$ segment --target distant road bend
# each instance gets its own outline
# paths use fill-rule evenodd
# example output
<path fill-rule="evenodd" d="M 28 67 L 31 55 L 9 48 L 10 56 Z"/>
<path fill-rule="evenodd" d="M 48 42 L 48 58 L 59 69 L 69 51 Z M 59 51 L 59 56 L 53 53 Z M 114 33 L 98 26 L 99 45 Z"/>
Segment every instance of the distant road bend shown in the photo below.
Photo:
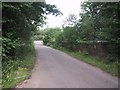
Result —
<path fill-rule="evenodd" d="M 26 80 L 21 84 L 16 87 L 21 88 L 118 88 L 118 78 L 115 77 L 101 70 L 100 69 L 85 63 L 81 61 L 79 61 L 72 57 L 62 52 L 51 48 L 43 45 L 42 44 L 40 41 L 35 41 L 36 56 L 36 60 L 37 60 L 34 68 L 31 74 L 31 78 L 27 80 Z"/>

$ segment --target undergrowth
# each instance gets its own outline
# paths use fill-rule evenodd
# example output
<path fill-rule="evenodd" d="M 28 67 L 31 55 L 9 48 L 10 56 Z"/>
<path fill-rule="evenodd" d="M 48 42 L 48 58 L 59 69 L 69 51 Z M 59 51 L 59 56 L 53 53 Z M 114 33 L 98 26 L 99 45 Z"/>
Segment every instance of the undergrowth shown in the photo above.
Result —
<path fill-rule="evenodd" d="M 29 46 L 25 49 L 27 53 L 24 57 L 12 59 L 13 58 L 9 58 L 7 61 L 3 62 L 2 63 L 2 88 L 10 88 L 15 87 L 18 83 L 27 78 L 30 76 L 30 71 L 32 68 L 34 64 L 35 58 L 35 50 L 33 45 L 31 45 Z"/>

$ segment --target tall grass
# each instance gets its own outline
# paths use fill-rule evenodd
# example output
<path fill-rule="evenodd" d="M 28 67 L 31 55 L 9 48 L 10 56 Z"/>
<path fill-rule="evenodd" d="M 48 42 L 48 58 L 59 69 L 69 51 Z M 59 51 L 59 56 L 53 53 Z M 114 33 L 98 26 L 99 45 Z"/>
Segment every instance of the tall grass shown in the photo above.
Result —
<path fill-rule="evenodd" d="M 32 44 L 28 46 L 24 49 L 27 54 L 24 54 L 26 55 L 20 58 L 14 58 L 16 59 L 9 58 L 9 60 L 5 61 L 7 62 L 2 63 L 2 88 L 9 88 L 13 87 L 21 81 L 29 77 L 30 75 L 30 71 L 32 68 L 34 64 L 35 58 L 35 52 L 34 45 Z"/>

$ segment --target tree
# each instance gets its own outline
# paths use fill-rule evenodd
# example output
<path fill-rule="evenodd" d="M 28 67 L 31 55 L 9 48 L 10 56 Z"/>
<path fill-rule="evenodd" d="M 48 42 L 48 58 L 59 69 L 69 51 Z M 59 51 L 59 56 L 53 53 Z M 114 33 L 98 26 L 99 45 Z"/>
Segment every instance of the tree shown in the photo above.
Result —
<path fill-rule="evenodd" d="M 96 34 L 94 38 L 97 39 L 102 40 L 113 41 L 112 38 L 116 38 L 114 37 L 118 36 L 113 34 L 118 33 L 118 15 L 119 7 L 119 3 L 115 2 L 113 3 L 112 1 L 111 3 L 109 2 L 110 3 L 104 2 L 86 2 L 82 4 L 82 6 L 84 13 L 90 16 L 91 16 L 92 20 L 93 18 L 94 33 L 95 34 Z"/>
<path fill-rule="evenodd" d="M 67 19 L 64 21 L 63 27 L 68 27 L 66 26 L 73 27 L 77 22 L 77 16 L 73 14 L 71 14 L 67 17 L 69 18 L 65 18 Z"/>
<path fill-rule="evenodd" d="M 83 17 L 82 18 L 82 22 L 81 20 L 79 27 L 80 27 L 80 31 L 82 34 L 81 29 L 83 30 L 83 28 L 85 32 L 88 32 L 88 30 L 91 26 L 91 33 L 93 33 L 92 36 L 95 37 L 91 39 L 93 40 L 105 41 L 109 42 L 108 48 L 107 52 L 109 53 L 107 55 L 111 57 L 111 56 L 117 58 L 115 57 L 120 57 L 118 56 L 119 50 L 120 49 L 118 49 L 120 45 L 119 40 L 120 40 L 119 38 L 120 34 L 119 36 L 119 30 L 118 26 L 120 26 L 118 20 L 118 13 L 120 10 L 119 3 L 117 2 L 108 2 L 110 3 L 106 2 L 86 2 L 82 4 L 83 14 L 84 17 L 86 15 L 90 17 L 91 19 L 92 20 L 87 19 L 83 19 Z M 86 20 L 90 20 L 87 22 L 86 21 L 86 25 L 84 28 L 83 25 Z M 91 25 L 90 27 L 90 23 L 92 21 Z"/>
<path fill-rule="evenodd" d="M 45 33 L 44 34 L 43 43 L 46 45 L 50 45 L 51 46 L 55 45 L 56 39 L 58 35 L 59 37 L 60 32 L 61 34 L 61 29 L 57 28 L 48 28 L 44 30 Z"/>
<path fill-rule="evenodd" d="M 58 15 L 62 13 L 57 9 L 55 5 L 45 4 L 47 3 L 41 2 L 9 2 L 4 2 L 2 5 L 2 29 L 3 27 L 2 31 L 3 47 L 3 61 L 7 59 L 7 57 L 16 57 L 16 55 L 20 56 L 20 50 L 23 50 L 24 52 L 24 49 L 20 49 L 20 48 L 28 46 L 32 41 L 33 33 L 38 25 L 40 25 L 44 24 L 45 19 L 47 14 L 52 14 L 57 16 Z M 22 54 L 24 54 L 23 52 Z"/>

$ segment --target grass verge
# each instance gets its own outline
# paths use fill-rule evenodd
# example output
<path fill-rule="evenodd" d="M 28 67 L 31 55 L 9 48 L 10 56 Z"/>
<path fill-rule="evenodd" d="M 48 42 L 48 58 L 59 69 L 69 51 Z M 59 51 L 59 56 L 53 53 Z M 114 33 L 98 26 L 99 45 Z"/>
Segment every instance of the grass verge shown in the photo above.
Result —
<path fill-rule="evenodd" d="M 18 58 L 14 60 L 10 60 L 2 64 L 3 69 L 2 70 L 3 74 L 2 75 L 2 88 L 10 88 L 14 87 L 20 82 L 26 79 L 30 76 L 30 72 L 34 65 L 35 59 L 35 50 L 33 45 L 32 45 L 28 47 L 29 48 L 24 50 L 28 50 L 26 56 L 20 59 L 21 58 Z"/>
<path fill-rule="evenodd" d="M 77 59 L 81 61 L 83 61 L 94 66 L 98 67 L 103 70 L 115 76 L 119 76 L 118 73 L 118 64 L 119 66 L 118 62 L 107 63 L 103 62 L 105 61 L 98 58 L 97 57 L 82 53 L 78 52 L 74 52 L 66 49 L 67 48 L 62 48 L 52 47 L 54 48 L 64 52 Z"/>

